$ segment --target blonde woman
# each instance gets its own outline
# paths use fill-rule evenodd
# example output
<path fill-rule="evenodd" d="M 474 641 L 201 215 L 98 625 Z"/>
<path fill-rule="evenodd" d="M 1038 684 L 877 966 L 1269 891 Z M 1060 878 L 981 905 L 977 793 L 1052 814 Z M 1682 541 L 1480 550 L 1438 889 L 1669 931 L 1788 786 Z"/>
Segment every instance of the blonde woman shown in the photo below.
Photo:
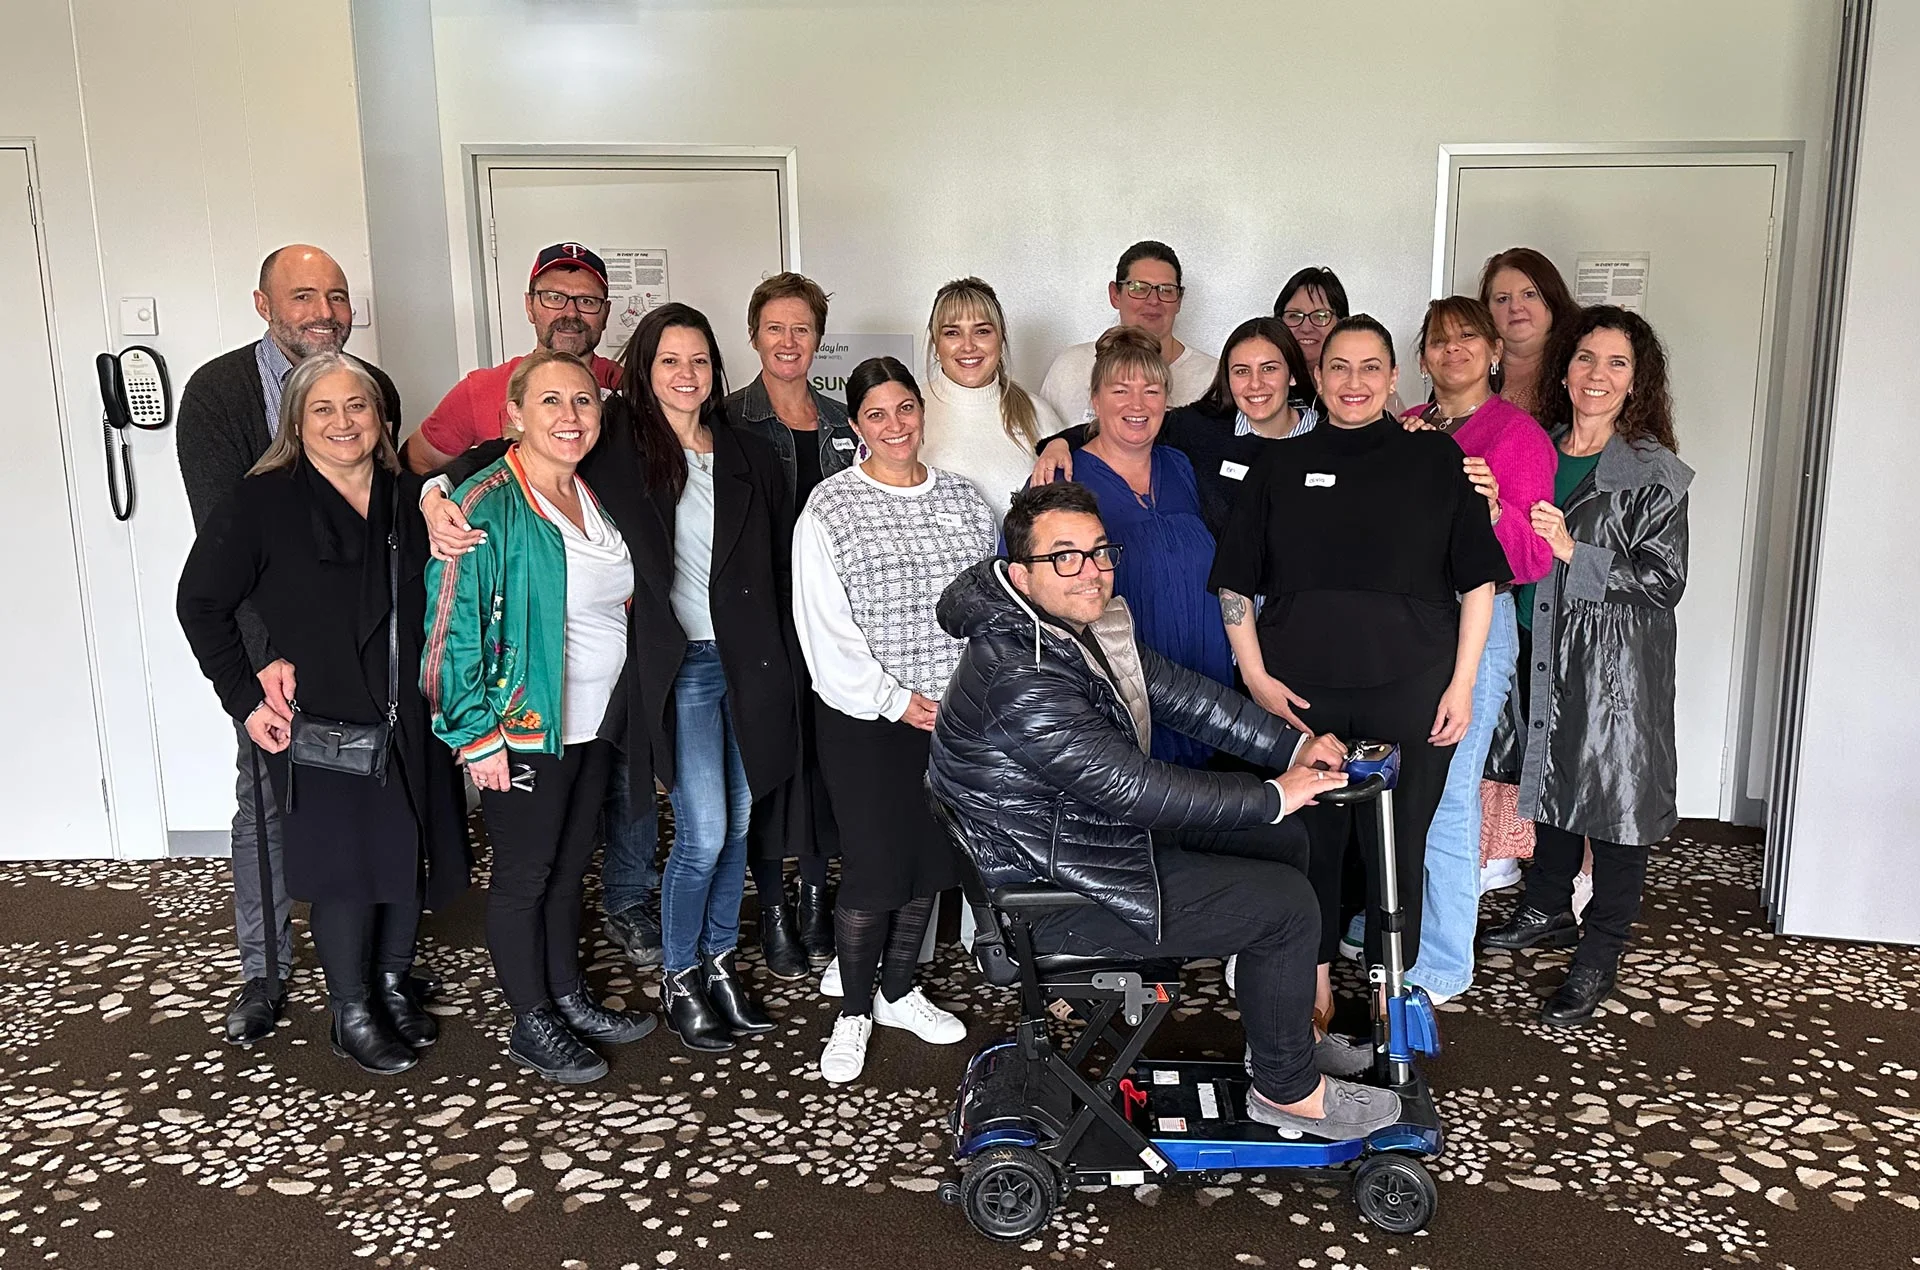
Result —
<path fill-rule="evenodd" d="M 978 278 L 969 277 L 950 282 L 937 291 L 928 322 L 927 394 L 922 459 L 931 466 L 961 476 L 974 485 L 992 509 L 996 523 L 1006 515 L 1013 493 L 1026 486 L 1037 441 L 1062 429 L 1061 421 L 1051 406 L 1013 381 L 1007 363 L 1006 321 L 994 288 Z"/>

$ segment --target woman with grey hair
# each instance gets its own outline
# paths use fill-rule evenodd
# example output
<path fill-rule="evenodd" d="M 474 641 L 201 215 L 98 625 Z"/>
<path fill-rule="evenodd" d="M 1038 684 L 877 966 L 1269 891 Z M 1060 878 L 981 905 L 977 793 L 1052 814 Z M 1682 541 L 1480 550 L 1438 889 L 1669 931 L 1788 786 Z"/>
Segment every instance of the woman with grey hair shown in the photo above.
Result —
<path fill-rule="evenodd" d="M 422 906 L 441 908 L 467 886 L 469 865 L 462 788 L 450 754 L 433 736 L 418 683 L 425 614 L 426 533 L 416 513 L 421 478 L 401 470 L 382 413 L 382 394 L 364 368 L 334 352 L 304 358 L 286 382 L 279 431 L 272 446 L 204 525 L 180 576 L 176 613 L 195 656 L 228 713 L 246 727 L 283 809 L 286 892 L 312 904 L 310 923 L 331 1003 L 333 1050 L 374 1075 L 404 1072 L 437 1037 L 437 1025 L 413 997 L 409 978 Z M 266 626 L 274 662 L 256 671 L 246 653 L 235 614 L 249 604 Z"/>

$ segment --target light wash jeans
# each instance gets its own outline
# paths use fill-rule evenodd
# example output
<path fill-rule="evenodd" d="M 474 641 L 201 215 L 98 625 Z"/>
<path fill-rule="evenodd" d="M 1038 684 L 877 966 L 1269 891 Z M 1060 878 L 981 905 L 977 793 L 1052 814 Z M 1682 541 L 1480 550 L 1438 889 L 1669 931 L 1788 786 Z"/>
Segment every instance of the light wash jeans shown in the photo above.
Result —
<path fill-rule="evenodd" d="M 664 969 L 670 974 L 692 967 L 700 955 L 713 955 L 735 948 L 747 865 L 747 839 L 752 797 L 727 703 L 725 675 L 716 645 L 710 641 L 690 641 L 674 688 L 676 772 L 670 800 L 674 815 L 674 837 L 662 875 L 661 895 Z"/>
<path fill-rule="evenodd" d="M 1479 904 L 1482 814 L 1479 788 L 1495 728 L 1514 680 L 1518 644 L 1516 610 L 1512 593 L 1496 593 L 1491 625 L 1477 672 L 1469 728 L 1455 749 L 1444 790 L 1428 831 L 1424 904 L 1419 961 L 1408 971 L 1407 980 L 1435 994 L 1456 995 L 1471 986 Z"/>

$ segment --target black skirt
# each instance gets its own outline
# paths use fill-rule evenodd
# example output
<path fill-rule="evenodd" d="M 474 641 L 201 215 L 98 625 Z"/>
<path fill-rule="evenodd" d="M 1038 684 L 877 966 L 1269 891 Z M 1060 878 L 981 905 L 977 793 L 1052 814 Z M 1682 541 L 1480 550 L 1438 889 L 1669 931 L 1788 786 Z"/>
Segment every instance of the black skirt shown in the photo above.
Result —
<path fill-rule="evenodd" d="M 928 807 L 924 786 L 932 734 L 907 723 L 853 718 L 818 702 L 815 719 L 820 765 L 838 828 L 842 861 L 838 903 L 855 911 L 886 912 L 959 885 L 957 864 Z"/>

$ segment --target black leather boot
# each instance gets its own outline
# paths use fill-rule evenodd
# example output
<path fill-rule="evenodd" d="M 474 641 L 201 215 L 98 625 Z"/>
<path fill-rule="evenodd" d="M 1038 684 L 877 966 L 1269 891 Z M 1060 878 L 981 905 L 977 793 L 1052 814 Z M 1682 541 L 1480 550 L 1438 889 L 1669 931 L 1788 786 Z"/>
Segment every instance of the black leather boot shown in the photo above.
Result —
<path fill-rule="evenodd" d="M 809 957 L 796 929 L 793 910 L 784 903 L 761 903 L 758 920 L 760 944 L 767 969 L 775 978 L 788 981 L 804 978 L 809 972 Z"/>
<path fill-rule="evenodd" d="M 508 1049 L 509 1055 L 519 1064 L 554 1082 L 565 1084 L 589 1083 L 607 1074 L 609 1068 L 605 1060 L 575 1034 L 553 1005 L 545 1005 L 516 1015 Z"/>
<path fill-rule="evenodd" d="M 834 902 L 826 887 L 813 885 L 803 880 L 799 883 L 798 920 L 798 936 L 810 963 L 816 969 L 824 968 L 835 956 L 833 914 Z"/>
<path fill-rule="evenodd" d="M 1611 992 L 1615 984 L 1615 975 L 1612 971 L 1575 963 L 1565 981 L 1542 1008 L 1541 1021 L 1550 1026 L 1578 1026 L 1589 1021 L 1599 1005 Z"/>
<path fill-rule="evenodd" d="M 639 1040 L 651 1032 L 657 1024 L 657 1018 L 651 1014 L 613 1010 L 596 1001 L 584 987 L 571 994 L 555 999 L 555 1007 L 573 1032 L 586 1041 L 613 1044 L 623 1044 Z"/>
<path fill-rule="evenodd" d="M 1552 947 L 1567 947 L 1577 943 L 1580 935 L 1578 924 L 1571 911 L 1551 915 L 1522 904 L 1505 924 L 1485 932 L 1480 941 L 1486 949 L 1519 950 L 1537 946 Z"/>
<path fill-rule="evenodd" d="M 777 1024 L 747 995 L 734 966 L 735 951 L 730 949 L 721 953 L 702 957 L 700 965 L 709 1002 L 730 1031 L 737 1036 L 751 1036 L 773 1031 Z"/>
<path fill-rule="evenodd" d="M 396 1031 L 407 1044 L 415 1049 L 431 1046 L 438 1038 L 438 1021 L 419 1006 L 415 984 L 419 981 L 408 972 L 381 972 L 376 975 L 373 991 L 374 1000 L 383 1009 Z"/>
<path fill-rule="evenodd" d="M 727 1022 L 718 1013 L 706 995 L 704 967 L 698 965 L 663 976 L 666 1023 L 687 1048 L 703 1052 L 723 1052 L 735 1048 Z"/>
<path fill-rule="evenodd" d="M 375 1075 L 393 1075 L 406 1071 L 416 1064 L 417 1056 L 389 1022 L 383 1010 L 377 1009 L 365 998 L 351 1001 L 332 1002 L 331 1042 L 334 1053 L 355 1062 L 362 1070 Z"/>

